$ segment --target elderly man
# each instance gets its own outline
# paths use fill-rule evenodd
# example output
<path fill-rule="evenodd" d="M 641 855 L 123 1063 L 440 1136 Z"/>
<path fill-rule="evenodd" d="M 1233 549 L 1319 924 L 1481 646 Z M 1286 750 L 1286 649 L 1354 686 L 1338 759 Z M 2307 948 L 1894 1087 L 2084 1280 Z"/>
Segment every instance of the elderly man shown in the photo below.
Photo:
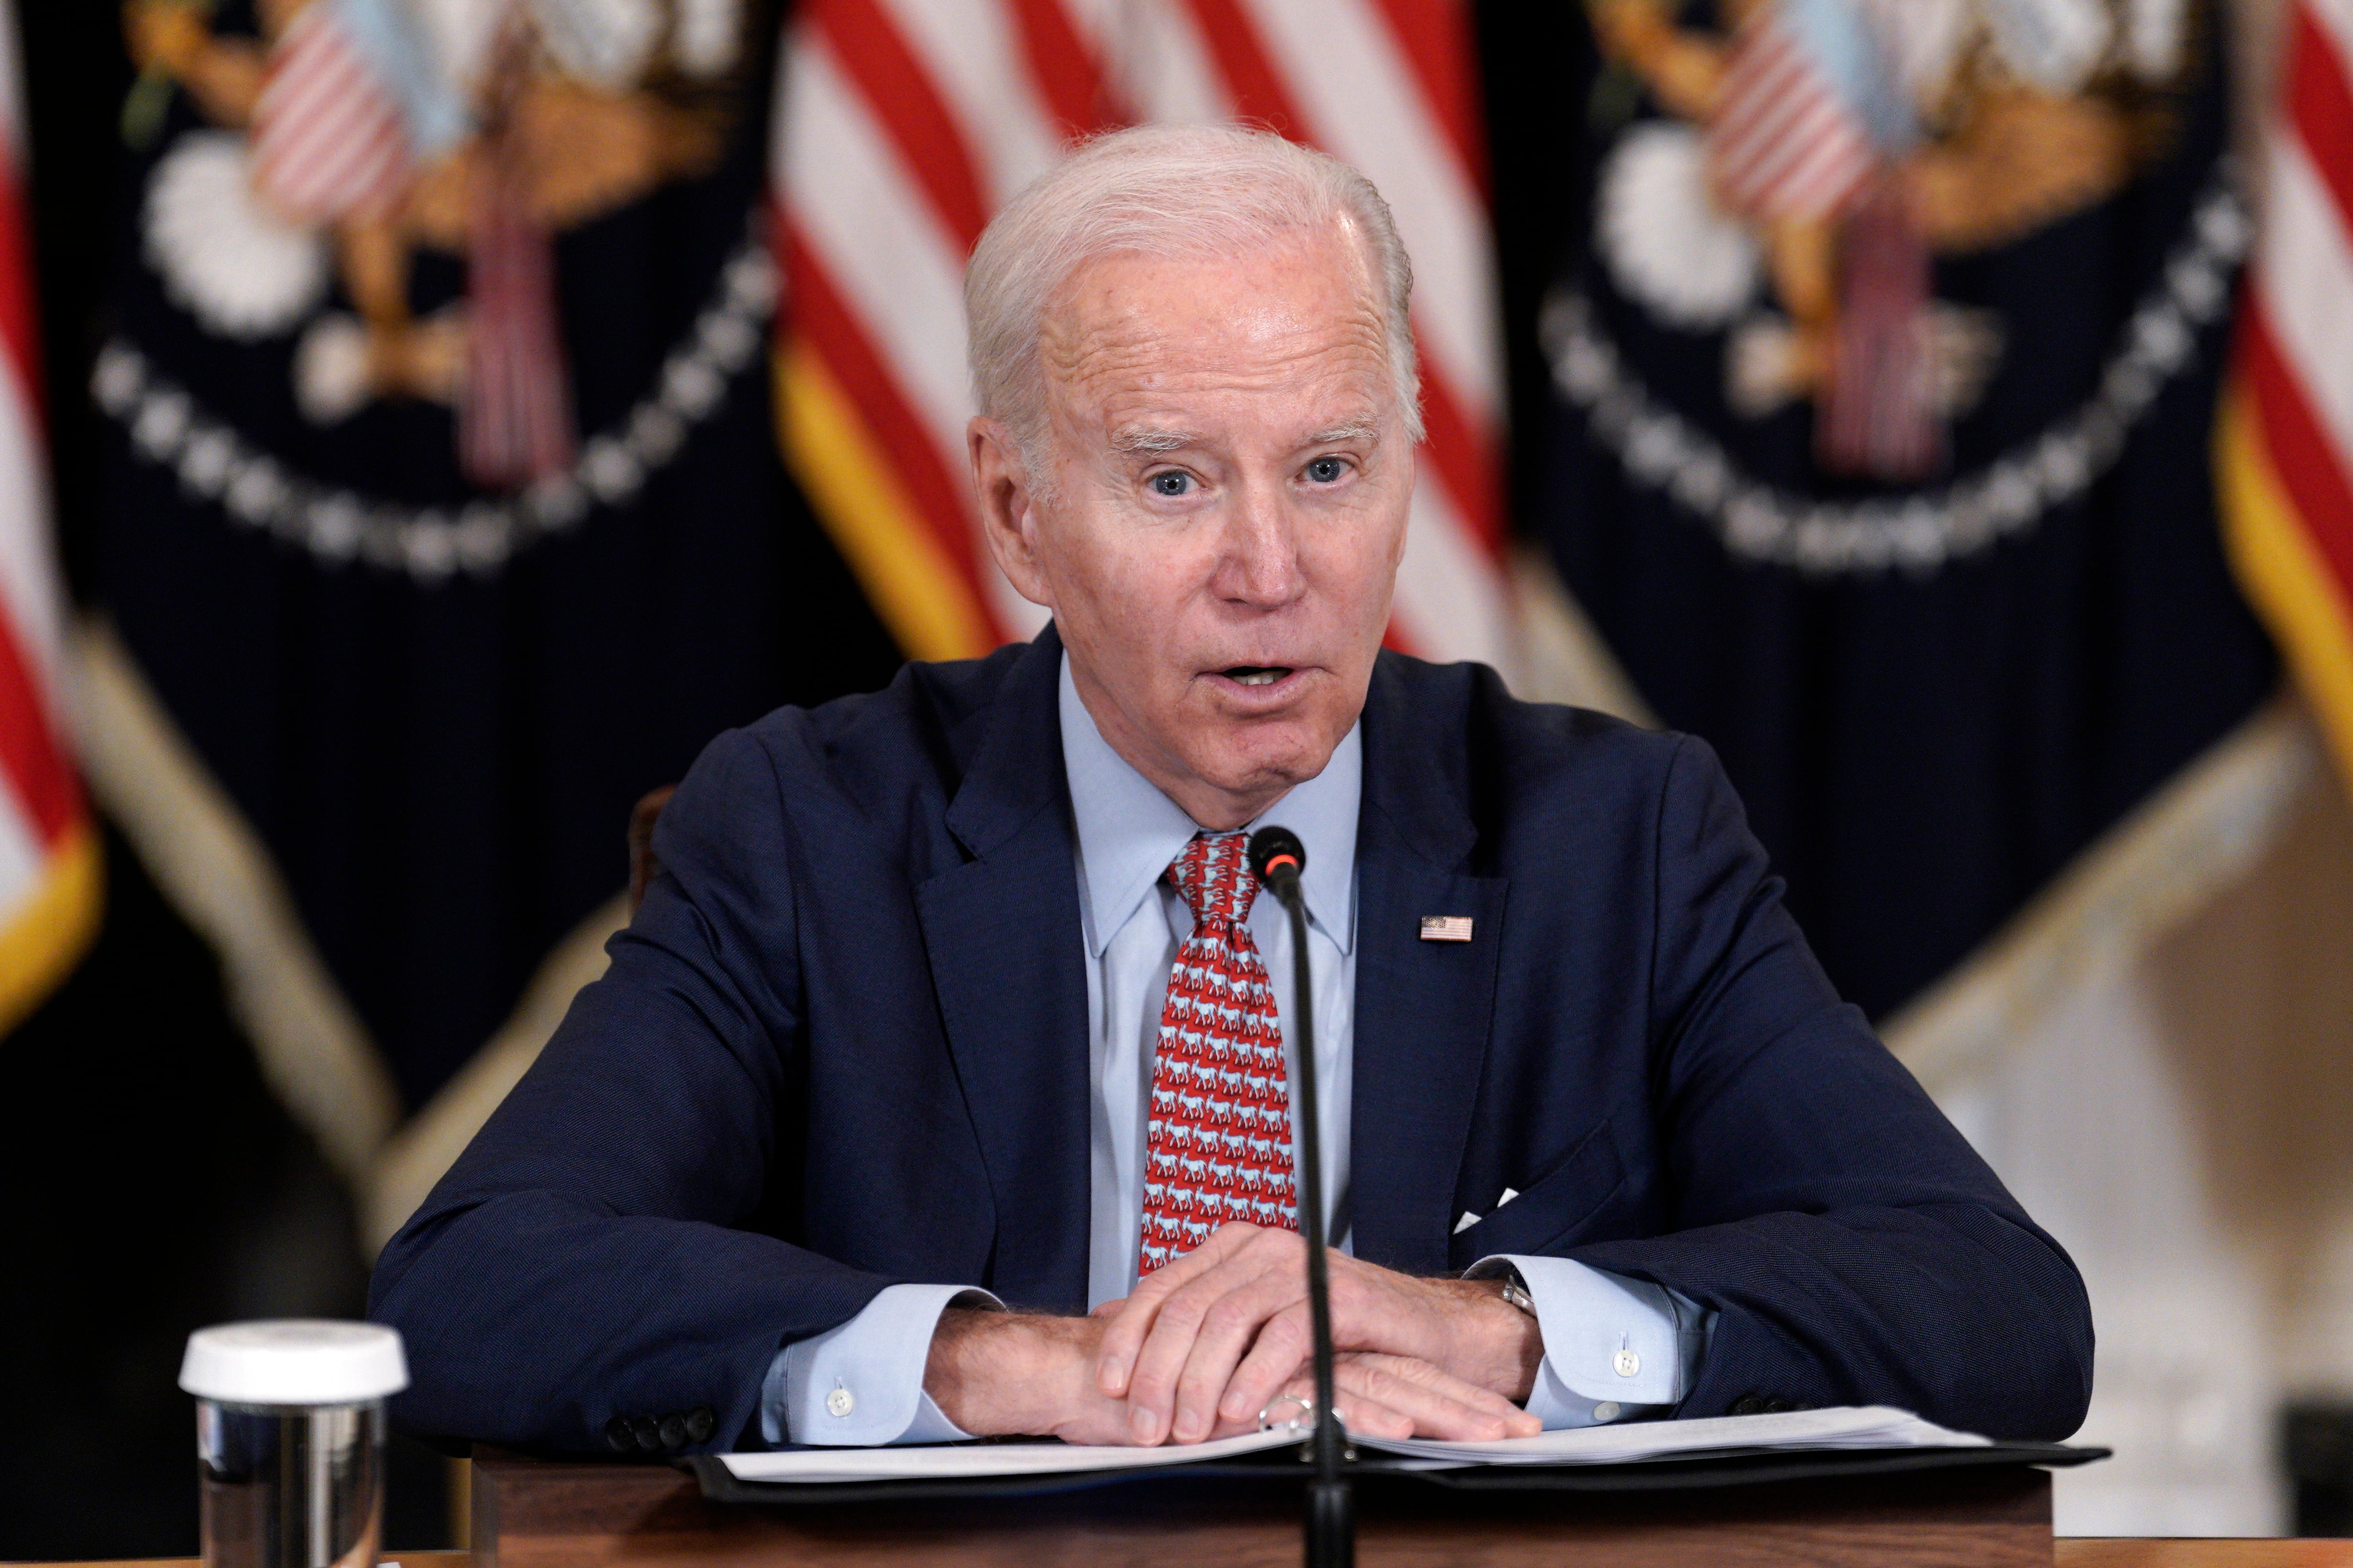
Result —
<path fill-rule="evenodd" d="M 1290 931 L 1240 859 L 1246 831 L 1280 823 L 1303 840 L 1342 1415 L 1360 1430 L 1479 1437 L 1660 1415 L 1885 1402 L 1995 1436 L 2061 1437 L 2087 1402 L 2092 1331 L 2079 1278 L 1820 975 L 1712 755 L 1701 742 L 1513 700 L 1491 671 L 1381 652 L 1420 435 L 1406 258 L 1379 195 L 1345 165 L 1261 133 L 1201 126 L 1130 131 L 1090 143 L 1004 210 L 967 273 L 976 501 L 997 564 L 1053 621 L 1035 641 L 968 664 L 912 665 L 881 694 L 777 714 L 712 742 L 659 821 L 660 877 L 544 1055 L 383 1257 L 373 1307 L 406 1333 L 416 1382 L 396 1410 L 411 1429 L 549 1448 L 647 1450 L 1050 1433 L 1076 1442 L 1185 1443 L 1253 1426 L 1270 1400 L 1304 1387 L 1303 1247 L 1296 1234 Z"/>

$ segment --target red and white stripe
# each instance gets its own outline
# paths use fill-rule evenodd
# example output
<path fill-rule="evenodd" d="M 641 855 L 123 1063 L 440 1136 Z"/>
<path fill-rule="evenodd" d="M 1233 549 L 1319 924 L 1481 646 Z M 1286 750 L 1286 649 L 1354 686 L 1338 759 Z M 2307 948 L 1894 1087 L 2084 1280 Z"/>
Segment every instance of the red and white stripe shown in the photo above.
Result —
<path fill-rule="evenodd" d="M 781 59 L 773 169 L 796 331 L 818 353 L 898 465 L 896 476 L 947 551 L 982 584 L 1001 636 L 1027 637 L 1043 617 L 1004 583 L 977 542 L 966 470 L 962 265 L 989 214 L 1054 159 L 1071 134 L 1135 120 L 1254 119 L 1325 149 L 1367 174 L 1392 206 L 1416 268 L 1414 321 L 1422 360 L 1429 437 L 1396 604 L 1393 640 L 1432 657 L 1512 664 L 1498 467 L 1504 381 L 1468 9 L 1460 0 L 804 0 Z"/>
<path fill-rule="evenodd" d="M 1839 211 L 1861 192 L 1879 162 L 1866 132 L 1785 24 L 1769 9 L 1742 29 L 1726 65 L 1718 102 L 1707 129 L 1708 152 L 1719 197 L 1730 210 L 1767 218 L 1820 218 Z"/>
<path fill-rule="evenodd" d="M 60 737 L 63 594 L 52 542 L 29 234 L 25 199 L 24 124 L 16 26 L 8 0 L 0 0 L 0 935 L 13 936 L 17 916 L 47 880 L 67 841 L 88 827 L 82 794 Z"/>
<path fill-rule="evenodd" d="M 459 454 L 469 481 L 491 489 L 519 489 L 560 472 L 573 464 L 575 446 L 566 363 L 556 310 L 553 240 L 524 216 L 524 198 L 503 170 L 491 169 L 475 181 L 468 247 L 468 366 L 459 402 Z"/>
<path fill-rule="evenodd" d="M 412 152 L 400 106 L 345 33 L 328 0 L 314 0 L 298 13 L 273 46 L 254 111 L 253 136 L 256 188 L 268 202 L 289 216 L 316 223 L 382 213 L 397 198 L 413 172 Z"/>
<path fill-rule="evenodd" d="M 2280 113 L 2266 143 L 2261 191 L 2261 229 L 2250 268 L 2239 342 L 2241 368 L 2281 483 L 2333 574 L 2340 601 L 2353 605 L 2353 0 L 2296 0 L 2287 27 L 2287 70 Z"/>

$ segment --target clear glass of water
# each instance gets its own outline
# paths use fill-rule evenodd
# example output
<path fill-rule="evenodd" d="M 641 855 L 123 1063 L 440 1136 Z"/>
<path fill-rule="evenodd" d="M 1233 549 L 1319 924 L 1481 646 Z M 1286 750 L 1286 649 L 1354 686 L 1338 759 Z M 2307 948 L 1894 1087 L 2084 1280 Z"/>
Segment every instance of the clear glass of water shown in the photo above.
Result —
<path fill-rule="evenodd" d="M 283 1321 L 225 1325 L 193 1334 L 180 1384 L 195 1395 L 204 1568 L 376 1568 L 381 1541 L 385 1485 L 385 1399 L 406 1384 L 397 1332 L 377 1325 L 319 1321 Z"/>

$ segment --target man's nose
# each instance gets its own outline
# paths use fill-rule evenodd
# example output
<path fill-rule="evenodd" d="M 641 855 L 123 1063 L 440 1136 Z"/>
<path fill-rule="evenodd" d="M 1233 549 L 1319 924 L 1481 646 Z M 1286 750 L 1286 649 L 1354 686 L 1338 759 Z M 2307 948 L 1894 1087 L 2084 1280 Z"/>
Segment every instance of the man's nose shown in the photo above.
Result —
<path fill-rule="evenodd" d="M 1229 512 L 1213 587 L 1223 600 L 1271 608 L 1293 602 L 1303 593 L 1305 581 L 1301 563 L 1299 520 L 1279 486 L 1244 486 Z"/>

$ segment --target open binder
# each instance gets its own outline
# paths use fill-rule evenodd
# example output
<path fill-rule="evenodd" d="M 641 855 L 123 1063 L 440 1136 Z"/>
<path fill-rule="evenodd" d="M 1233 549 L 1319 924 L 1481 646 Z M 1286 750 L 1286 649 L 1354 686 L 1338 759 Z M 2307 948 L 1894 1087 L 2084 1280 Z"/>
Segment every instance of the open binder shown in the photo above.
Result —
<path fill-rule="evenodd" d="M 2072 1467 L 2108 1457 L 2105 1448 L 1995 1441 L 1936 1426 L 1905 1412 L 1880 1406 L 1586 1428 L 1485 1444 L 1357 1439 L 1346 1466 L 1348 1475 L 1464 1491 L 1656 1491 L 1997 1466 Z M 1280 1429 L 1185 1447 L 1100 1450 L 1031 1441 L 874 1449 L 791 1448 L 765 1454 L 703 1456 L 690 1462 L 711 1501 L 797 1505 L 1045 1494 L 1143 1482 L 1303 1483 L 1303 1433 Z"/>

